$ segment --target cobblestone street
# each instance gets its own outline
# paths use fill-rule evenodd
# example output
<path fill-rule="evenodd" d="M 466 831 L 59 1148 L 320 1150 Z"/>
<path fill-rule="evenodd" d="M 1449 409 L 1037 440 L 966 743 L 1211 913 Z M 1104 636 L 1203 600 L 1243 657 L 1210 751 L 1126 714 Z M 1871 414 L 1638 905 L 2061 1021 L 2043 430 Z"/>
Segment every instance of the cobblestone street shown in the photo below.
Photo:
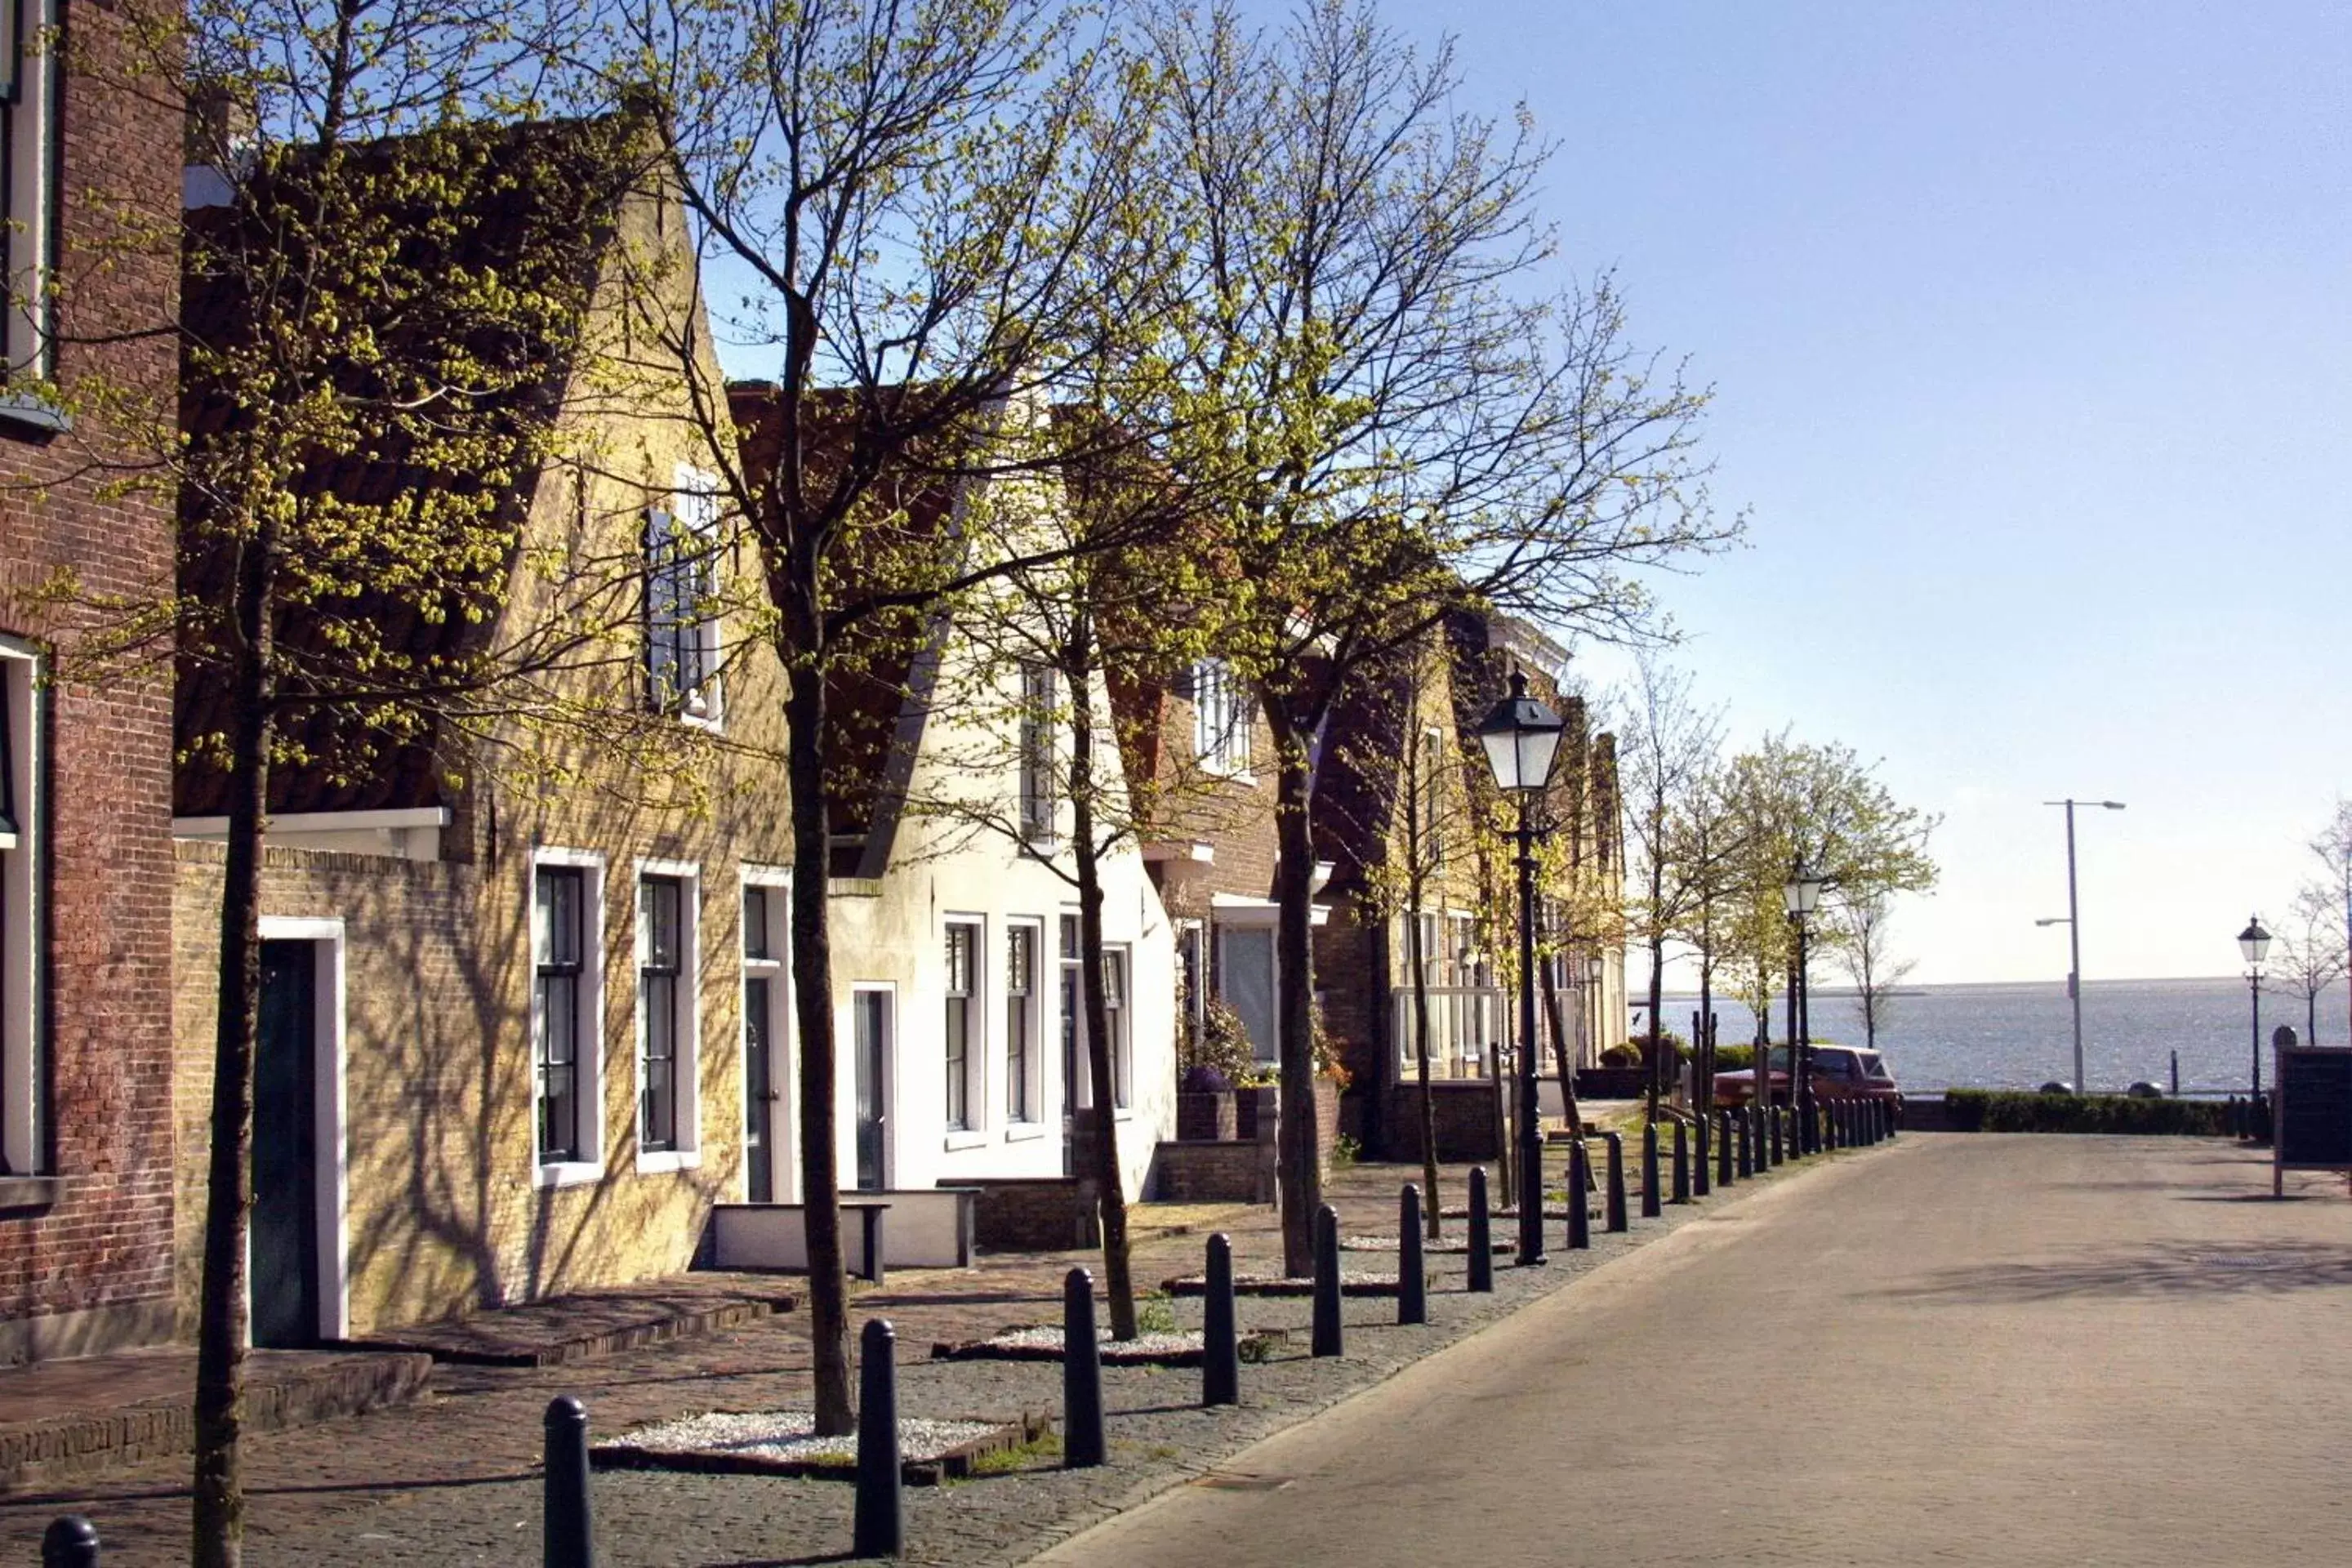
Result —
<path fill-rule="evenodd" d="M 420 1403 L 248 1440 L 248 1562 L 257 1564 L 535 1563 L 538 1550 L 541 1414 L 551 1394 L 574 1393 L 588 1404 L 595 1434 L 704 1410 L 806 1406 L 805 1314 L 791 1312 L 735 1329 L 562 1368 L 534 1370 L 441 1365 Z M 1568 1254 L 1561 1223 L 1551 1223 L 1551 1265 L 1528 1272 L 1498 1257 L 1494 1297 L 1466 1296 L 1461 1255 L 1433 1255 L 1432 1325 L 1399 1330 L 1391 1299 L 1349 1299 L 1348 1356 L 1318 1363 L 1306 1354 L 1307 1299 L 1242 1300 L 1242 1326 L 1297 1329 L 1292 1346 L 1265 1364 L 1245 1366 L 1240 1408 L 1201 1411 L 1195 1370 L 1107 1368 L 1112 1464 L 1097 1471 L 1063 1472 L 1043 1453 L 1014 1472 L 908 1493 L 911 1560 L 964 1564 L 1012 1563 L 1360 1389 L 1726 1200 L 1721 1195 L 1611 1237 L 1595 1218 L 1592 1252 Z M 898 1327 L 905 1415 L 998 1416 L 1060 1407 L 1057 1363 L 929 1361 L 932 1342 L 981 1337 L 1010 1326 L 1056 1321 L 1066 1268 L 1099 1263 L 1093 1253 L 992 1256 L 972 1270 L 894 1271 L 885 1289 L 858 1296 L 853 1319 L 886 1316 Z M 600 1564 L 806 1562 L 836 1558 L 849 1541 L 851 1489 L 841 1482 L 644 1472 L 599 1472 L 595 1493 Z M 110 1565 L 184 1562 L 186 1458 L 175 1456 L 0 1503 L 0 1557 L 30 1563 L 47 1520 L 72 1507 L 98 1521 Z M 1272 1210 L 1233 1205 L 1139 1209 L 1139 1287 L 1199 1270 L 1206 1235 L 1220 1228 L 1234 1238 L 1237 1269 L 1276 1272 L 1280 1251 Z M 1393 1234 L 1399 1184 L 1419 1177 L 1412 1166 L 1360 1166 L 1336 1175 L 1330 1194 L 1349 1235 Z M 1458 1203 L 1465 1169 L 1448 1168 L 1440 1196 Z M 1181 1326 L 1198 1327 L 1198 1300 L 1170 1303 Z M 1731 1194 L 1805 1179 L 1795 1167 Z M 1349 1268 L 1393 1267 L 1378 1254 L 1349 1253 Z"/>

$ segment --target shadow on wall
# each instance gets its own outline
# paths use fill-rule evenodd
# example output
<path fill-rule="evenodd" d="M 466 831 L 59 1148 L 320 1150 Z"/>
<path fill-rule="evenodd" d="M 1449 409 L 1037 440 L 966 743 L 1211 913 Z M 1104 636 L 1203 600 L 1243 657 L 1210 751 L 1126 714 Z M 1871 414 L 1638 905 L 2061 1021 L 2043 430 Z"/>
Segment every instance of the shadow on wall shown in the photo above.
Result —
<path fill-rule="evenodd" d="M 1938 1270 L 1919 1285 L 1878 1292 L 1880 1298 L 1927 1303 L 2028 1303 L 2081 1298 L 2134 1300 L 2278 1296 L 2308 1289 L 2340 1289 L 2352 1285 L 2352 1248 L 2304 1242 L 2221 1244 L 2183 1240 L 2090 1252 L 2077 1259 L 2043 1263 L 1991 1265 Z"/>

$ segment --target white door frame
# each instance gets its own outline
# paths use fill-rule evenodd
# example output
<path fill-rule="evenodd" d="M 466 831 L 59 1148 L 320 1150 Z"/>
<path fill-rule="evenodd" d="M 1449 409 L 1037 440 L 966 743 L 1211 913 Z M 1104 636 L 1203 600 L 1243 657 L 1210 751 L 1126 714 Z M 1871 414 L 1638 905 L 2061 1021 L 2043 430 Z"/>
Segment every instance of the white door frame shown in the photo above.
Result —
<path fill-rule="evenodd" d="M 770 894 L 772 907 L 780 902 L 783 919 L 779 921 L 777 907 L 770 908 L 771 927 L 783 926 L 785 939 L 781 947 L 770 941 L 777 954 L 762 976 L 772 981 L 768 1077 L 773 1095 L 768 1119 L 768 1156 L 772 1175 L 772 1198 L 776 1203 L 799 1202 L 800 1187 L 796 1031 L 789 932 L 790 868 L 743 863 L 739 867 L 738 921 L 741 921 L 741 890 L 758 887 Z M 739 1005 L 742 1012 L 738 1069 L 749 1053 L 751 1023 L 748 1008 L 750 971 L 740 955 L 744 945 L 739 930 L 737 947 L 743 981 Z M 743 1086 L 745 1180 L 748 1197 L 748 1126 L 750 1116 L 748 1072 Z"/>
<path fill-rule="evenodd" d="M 342 918 L 263 917 L 258 921 L 260 941 L 308 942 L 313 946 L 315 1005 L 314 1140 L 317 1242 L 320 1270 L 318 1333 L 321 1341 L 340 1341 L 350 1337 L 348 1242 L 348 1137 L 346 1064 L 346 936 Z"/>
<path fill-rule="evenodd" d="M 853 1046 L 853 1070 L 849 1077 L 850 1104 L 847 1163 L 855 1184 L 856 1166 L 856 1076 L 864 1058 L 856 1041 L 858 998 L 866 994 L 879 994 L 887 998 L 883 1011 L 884 1035 L 879 1054 L 882 1080 L 877 1087 L 877 1099 L 883 1110 L 884 1127 L 881 1145 L 883 1190 L 889 1189 L 897 1176 L 899 1163 L 897 1153 L 900 1118 L 895 1092 L 898 1074 L 898 1051 L 900 1026 L 898 984 L 894 982 L 853 982 L 846 1034 Z"/>

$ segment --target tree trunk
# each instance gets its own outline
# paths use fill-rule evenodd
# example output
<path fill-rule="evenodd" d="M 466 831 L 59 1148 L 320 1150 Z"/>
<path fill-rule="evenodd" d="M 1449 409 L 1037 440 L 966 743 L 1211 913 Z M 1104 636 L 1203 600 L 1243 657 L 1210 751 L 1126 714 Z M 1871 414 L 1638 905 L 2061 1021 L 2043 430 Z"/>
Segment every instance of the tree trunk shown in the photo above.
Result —
<path fill-rule="evenodd" d="M 1655 1121 L 1664 1069 L 1664 1054 L 1663 1019 L 1663 968 L 1665 937 L 1663 927 L 1654 927 L 1648 944 L 1651 963 L 1648 994 L 1648 1011 L 1650 1039 L 1647 1108 L 1650 1120 Z"/>
<path fill-rule="evenodd" d="M 1315 866 L 1310 816 L 1313 789 L 1306 736 L 1290 731 L 1276 703 L 1267 703 L 1278 752 L 1276 808 L 1277 852 L 1275 884 L 1277 905 L 1277 1030 L 1279 1058 L 1278 1179 L 1286 1275 L 1301 1278 L 1312 1272 L 1314 1215 L 1323 1198 L 1316 1142 L 1313 1048 L 1312 881 Z"/>
<path fill-rule="evenodd" d="M 787 770 L 793 826 L 793 873 L 791 893 L 791 955 L 797 1040 L 802 1192 L 806 1238 L 814 1420 L 821 1435 L 847 1435 L 855 1426 L 848 1345 L 847 1288 L 840 1225 L 836 1110 L 836 1061 L 827 917 L 829 816 L 824 792 L 824 685 L 816 659 L 789 658 Z M 815 606 L 804 597 L 796 602 L 796 620 L 805 616 L 809 647 L 816 638 Z"/>
<path fill-rule="evenodd" d="M 236 1568 L 241 1562 L 244 1505 L 241 1468 L 242 1394 L 247 1322 L 247 1235 L 252 1197 L 250 1155 L 260 975 L 259 876 L 275 691 L 272 660 L 276 528 L 266 522 L 239 565 L 235 612 L 239 647 L 231 675 L 233 698 L 228 834 L 219 928 L 219 980 L 193 1425 L 192 1563 L 195 1568 Z"/>
<path fill-rule="evenodd" d="M 1422 931 L 1423 891 L 1419 876 L 1413 878 L 1408 912 L 1407 952 L 1412 989 L 1420 1108 L 1419 1115 L 1424 1185 L 1424 1215 L 1427 1237 L 1434 1241 L 1442 1237 L 1438 1159 L 1435 1150 L 1435 1121 L 1431 1087 L 1429 1042 L 1430 1016 Z"/>
<path fill-rule="evenodd" d="M 1104 979 L 1100 849 L 1095 838 L 1093 805 L 1095 731 L 1088 666 L 1076 660 L 1071 678 L 1072 737 L 1070 775 L 1074 847 L 1079 899 L 1083 1003 L 1095 1114 L 1092 1138 L 1111 1334 L 1116 1341 L 1130 1341 L 1138 1335 L 1126 1204 L 1116 1138 L 1117 1089 Z"/>
<path fill-rule="evenodd" d="M 1575 1095 L 1573 1079 L 1574 1068 L 1566 1036 L 1561 1001 L 1551 961 L 1547 960 L 1539 966 L 1546 1019 L 1553 1042 L 1565 1122 L 1571 1134 L 1581 1137 L 1583 1130 Z"/>

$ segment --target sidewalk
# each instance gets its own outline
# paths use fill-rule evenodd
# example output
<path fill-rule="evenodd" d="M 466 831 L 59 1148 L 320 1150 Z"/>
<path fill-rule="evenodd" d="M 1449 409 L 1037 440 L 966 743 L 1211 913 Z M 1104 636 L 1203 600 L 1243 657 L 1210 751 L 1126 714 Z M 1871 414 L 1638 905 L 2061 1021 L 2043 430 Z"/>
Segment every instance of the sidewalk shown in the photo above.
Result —
<path fill-rule="evenodd" d="M 597 1434 L 702 1411 L 803 1407 L 810 1402 L 805 1314 L 797 1310 L 555 1367 L 442 1363 L 415 1403 L 292 1431 L 259 1434 L 247 1445 L 251 1563 L 526 1563 L 536 1561 L 542 1410 L 554 1393 L 583 1398 Z M 1396 1329 L 1393 1300 L 1349 1300 L 1348 1357 L 1318 1362 L 1306 1356 L 1303 1331 L 1274 1361 L 1244 1368 L 1242 1407 L 1200 1411 L 1196 1373 L 1141 1367 L 1107 1373 L 1114 1462 L 1099 1471 L 1063 1472 L 1042 1452 L 1019 1470 L 909 1496 L 910 1559 L 962 1563 L 1022 1561 L 1052 1541 L 1352 1393 L 1702 1211 L 1696 1204 L 1616 1237 L 1595 1232 L 1593 1251 L 1570 1255 L 1555 1223 L 1549 1268 L 1520 1271 L 1500 1258 L 1494 1297 L 1463 1294 L 1463 1257 L 1433 1255 L 1432 1327 Z M 969 1270 L 894 1270 L 884 1289 L 856 1291 L 854 1321 L 886 1316 L 897 1325 L 905 1415 L 1003 1418 L 1061 1405 L 1056 1363 L 929 1361 L 930 1345 L 1058 1320 L 1062 1277 L 1071 1266 L 1100 1268 L 1097 1253 L 988 1254 Z M 838 1482 L 617 1471 L 596 1477 L 599 1562 L 605 1564 L 804 1561 L 837 1554 L 847 1543 L 851 1489 Z M 69 1508 L 98 1522 L 110 1565 L 184 1561 L 185 1457 L 173 1456 L 0 1503 L 0 1560 L 34 1561 L 45 1522 Z M 1138 1206 L 1135 1275 L 1140 1288 L 1200 1269 L 1208 1234 L 1228 1234 L 1240 1272 L 1277 1272 L 1281 1249 L 1274 1210 L 1244 1205 Z M 1346 1235 L 1392 1235 L 1400 1184 L 1419 1179 L 1417 1168 L 1382 1164 L 1338 1173 L 1329 1187 Z M 1244 1329 L 1307 1327 L 1308 1300 L 1247 1299 L 1240 1306 Z M 1441 1201 L 1459 1203 L 1466 1168 L 1444 1171 Z M 1169 1303 L 1181 1326 L 1198 1326 L 1197 1301 Z M 467 1325 L 478 1351 L 495 1337 L 495 1320 Z M 1381 1268 L 1379 1255 L 1351 1254 L 1352 1267 Z M 1557 1182 L 1565 1156 L 1554 1150 L 1549 1164 Z"/>

